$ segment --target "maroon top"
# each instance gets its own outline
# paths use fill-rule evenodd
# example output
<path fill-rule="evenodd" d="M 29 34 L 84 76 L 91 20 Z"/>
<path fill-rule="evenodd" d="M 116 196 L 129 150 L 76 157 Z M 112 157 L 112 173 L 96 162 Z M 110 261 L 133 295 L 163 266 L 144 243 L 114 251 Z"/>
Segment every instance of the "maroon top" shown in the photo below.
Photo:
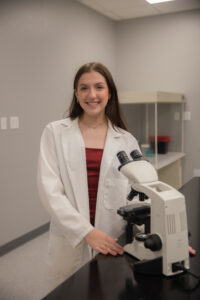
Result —
<path fill-rule="evenodd" d="M 87 167 L 88 187 L 89 198 L 90 216 L 90 220 L 92 225 L 94 225 L 95 215 L 96 206 L 96 202 L 98 186 L 100 168 L 103 151 L 103 149 L 90 148 L 86 148 L 86 161 Z"/>

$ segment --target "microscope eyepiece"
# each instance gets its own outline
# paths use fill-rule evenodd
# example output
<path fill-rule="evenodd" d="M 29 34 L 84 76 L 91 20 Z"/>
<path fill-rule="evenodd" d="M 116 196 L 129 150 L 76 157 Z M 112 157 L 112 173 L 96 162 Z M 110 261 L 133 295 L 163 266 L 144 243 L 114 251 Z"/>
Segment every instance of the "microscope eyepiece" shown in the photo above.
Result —
<path fill-rule="evenodd" d="M 141 153 L 136 149 L 137 150 L 133 150 L 130 154 L 131 158 L 132 156 L 133 161 L 143 160 L 143 157 Z"/>
<path fill-rule="evenodd" d="M 124 165 L 130 162 L 130 160 L 127 155 L 125 151 L 121 151 L 117 153 L 117 155 L 118 159 L 122 166 L 123 165 Z"/>

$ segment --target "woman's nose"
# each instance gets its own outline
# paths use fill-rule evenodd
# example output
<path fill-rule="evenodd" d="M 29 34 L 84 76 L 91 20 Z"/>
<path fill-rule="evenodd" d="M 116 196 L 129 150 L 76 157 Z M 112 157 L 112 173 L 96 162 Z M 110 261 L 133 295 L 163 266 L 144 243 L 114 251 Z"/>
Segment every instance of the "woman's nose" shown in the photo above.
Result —
<path fill-rule="evenodd" d="M 96 92 L 94 88 L 90 88 L 89 91 L 89 95 L 87 95 L 91 98 L 96 98 Z"/>

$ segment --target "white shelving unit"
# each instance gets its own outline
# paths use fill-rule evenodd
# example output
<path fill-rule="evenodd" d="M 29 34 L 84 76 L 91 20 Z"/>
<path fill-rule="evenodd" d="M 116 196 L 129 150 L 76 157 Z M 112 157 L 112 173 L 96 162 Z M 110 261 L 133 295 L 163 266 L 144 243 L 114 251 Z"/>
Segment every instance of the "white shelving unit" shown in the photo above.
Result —
<path fill-rule="evenodd" d="M 154 165 L 158 172 L 159 179 L 173 186 L 178 189 L 182 186 L 182 158 L 185 156 L 184 151 L 184 121 L 183 117 L 185 100 L 184 99 L 184 95 L 179 93 L 175 93 L 159 91 L 146 92 L 140 91 L 132 91 L 128 92 L 123 92 L 119 93 L 119 99 L 121 104 L 144 104 L 146 108 L 145 125 L 146 123 L 145 130 L 146 141 L 148 144 L 149 132 L 149 104 L 154 104 L 154 113 L 155 117 L 154 119 L 155 125 L 154 123 L 155 133 L 154 131 L 155 139 L 155 153 L 154 157 L 148 157 L 148 160 Z M 157 138 L 158 134 L 158 104 L 162 103 L 177 103 L 181 105 L 181 147 L 180 152 L 169 152 L 165 154 L 158 154 L 158 142 Z"/>

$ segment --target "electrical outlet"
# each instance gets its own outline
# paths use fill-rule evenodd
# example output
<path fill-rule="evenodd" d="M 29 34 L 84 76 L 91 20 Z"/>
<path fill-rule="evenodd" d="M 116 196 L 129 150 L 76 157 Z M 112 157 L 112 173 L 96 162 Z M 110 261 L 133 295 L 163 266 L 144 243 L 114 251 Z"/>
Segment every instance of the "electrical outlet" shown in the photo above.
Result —
<path fill-rule="evenodd" d="M 1 117 L 0 120 L 0 125 L 2 130 L 6 130 L 7 128 L 7 117 Z"/>
<path fill-rule="evenodd" d="M 19 117 L 17 116 L 14 116 L 10 117 L 10 127 L 11 129 L 15 129 L 19 128 Z"/>

